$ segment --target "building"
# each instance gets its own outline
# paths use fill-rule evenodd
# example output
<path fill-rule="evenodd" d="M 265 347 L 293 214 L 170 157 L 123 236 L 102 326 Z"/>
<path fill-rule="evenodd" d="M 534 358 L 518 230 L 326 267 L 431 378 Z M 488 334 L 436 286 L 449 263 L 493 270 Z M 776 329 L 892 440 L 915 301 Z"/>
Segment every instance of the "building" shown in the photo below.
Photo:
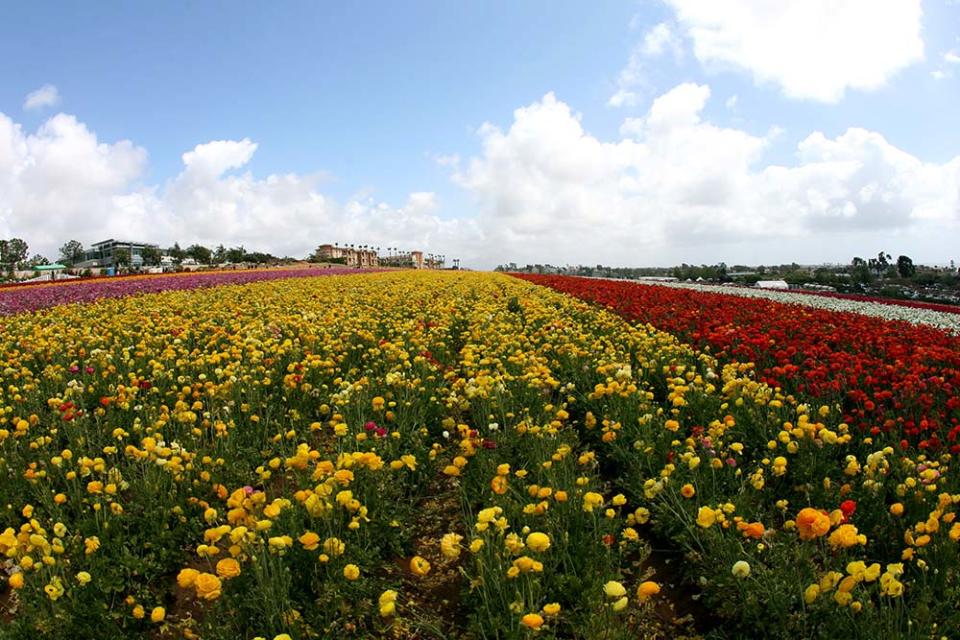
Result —
<path fill-rule="evenodd" d="M 755 286 L 758 288 L 767 289 L 786 290 L 790 288 L 788 283 L 783 280 L 761 280 L 756 282 Z"/>
<path fill-rule="evenodd" d="M 159 245 L 150 243 L 125 240 L 108 239 L 94 244 L 85 252 L 84 259 L 73 266 L 77 268 L 91 268 L 118 267 L 116 257 L 120 252 L 126 252 L 130 255 L 129 267 L 138 268 L 143 265 L 143 251 L 148 248 L 159 251 Z"/>
<path fill-rule="evenodd" d="M 318 247 L 316 256 L 322 261 L 334 261 L 338 262 L 342 261 L 346 266 L 359 268 L 379 266 L 380 260 L 376 251 L 363 245 L 359 249 L 352 246 L 342 246 L 337 245 L 323 244 Z"/>
<path fill-rule="evenodd" d="M 392 254 L 386 257 L 381 257 L 380 260 L 381 265 L 403 268 L 422 269 L 441 269 L 445 268 L 445 257 L 435 254 L 428 254 L 425 256 L 423 252 L 415 250 Z"/>

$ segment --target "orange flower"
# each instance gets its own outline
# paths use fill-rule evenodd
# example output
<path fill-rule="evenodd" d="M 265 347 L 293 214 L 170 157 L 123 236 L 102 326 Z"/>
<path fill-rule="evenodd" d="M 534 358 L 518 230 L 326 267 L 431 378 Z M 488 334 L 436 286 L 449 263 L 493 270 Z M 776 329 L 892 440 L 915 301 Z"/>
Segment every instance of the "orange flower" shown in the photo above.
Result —
<path fill-rule="evenodd" d="M 659 593 L 661 589 L 660 585 L 658 583 L 651 581 L 645 581 L 639 585 L 637 592 L 638 599 L 642 602 L 644 602 L 653 596 Z"/>
<path fill-rule="evenodd" d="M 744 537 L 758 539 L 762 537 L 765 531 L 764 525 L 760 522 L 746 523 L 740 522 L 736 527 L 742 532 Z"/>
<path fill-rule="evenodd" d="M 538 614 L 534 613 L 528 613 L 522 617 L 521 622 L 523 625 L 531 629 L 537 630 L 544 625 L 544 618 Z"/>
<path fill-rule="evenodd" d="M 493 492 L 499 495 L 506 493 L 508 486 L 508 481 L 506 477 L 498 475 L 494 477 L 491 481 L 490 485 Z"/>
<path fill-rule="evenodd" d="M 800 540 L 811 540 L 823 536 L 829 531 L 831 524 L 829 516 L 825 513 L 819 510 L 807 507 L 801 510 L 798 514 L 796 520 L 796 525 L 800 535 Z"/>

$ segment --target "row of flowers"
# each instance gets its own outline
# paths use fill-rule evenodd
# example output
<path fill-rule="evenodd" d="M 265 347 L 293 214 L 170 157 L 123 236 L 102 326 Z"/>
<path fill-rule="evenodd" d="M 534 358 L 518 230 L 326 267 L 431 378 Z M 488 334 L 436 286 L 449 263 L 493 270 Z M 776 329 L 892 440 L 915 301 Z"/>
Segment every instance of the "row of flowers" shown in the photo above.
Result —
<path fill-rule="evenodd" d="M 835 403 L 812 401 L 765 384 L 752 363 L 726 363 L 670 335 L 562 294 L 498 274 L 403 273 L 285 280 L 109 300 L 5 318 L 0 354 L 0 505 L 0 545 L 7 581 L 2 636 L 83 637 L 295 638 L 336 637 L 620 638 L 680 635 L 684 630 L 665 628 L 656 605 L 695 594 L 722 621 L 719 633 L 773 637 L 929 637 L 956 626 L 960 487 L 949 453 L 902 449 L 894 433 L 861 434 Z M 669 574 L 648 568 L 646 539 L 684 552 Z"/>
<path fill-rule="evenodd" d="M 635 284 L 688 290 L 709 293 L 717 293 L 746 298 L 756 298 L 786 304 L 800 305 L 828 311 L 854 313 L 887 320 L 896 320 L 933 327 L 955 334 L 960 334 L 960 306 L 954 306 L 905 300 L 879 298 L 849 294 L 795 290 L 781 290 L 682 282 L 667 282 L 631 281 Z"/>
<path fill-rule="evenodd" d="M 611 308 L 632 322 L 648 323 L 669 332 L 727 362 L 750 362 L 756 366 L 759 380 L 792 393 L 799 393 L 842 405 L 844 420 L 862 432 L 891 434 L 900 448 L 914 442 L 924 449 L 960 451 L 957 438 L 960 433 L 960 338 L 928 326 L 789 304 L 763 298 L 740 298 L 716 292 L 615 281 L 553 276 L 521 276 L 526 279 Z"/>
<path fill-rule="evenodd" d="M 259 269 L 207 272 L 185 272 L 181 273 L 100 278 L 89 280 L 70 280 L 16 286 L 0 290 L 0 316 L 43 309 L 59 305 L 90 302 L 103 298 L 110 298 L 175 290 L 185 290 L 280 279 L 351 273 L 356 271 L 343 268 L 316 269 L 312 268 L 292 268 L 288 269 Z"/>

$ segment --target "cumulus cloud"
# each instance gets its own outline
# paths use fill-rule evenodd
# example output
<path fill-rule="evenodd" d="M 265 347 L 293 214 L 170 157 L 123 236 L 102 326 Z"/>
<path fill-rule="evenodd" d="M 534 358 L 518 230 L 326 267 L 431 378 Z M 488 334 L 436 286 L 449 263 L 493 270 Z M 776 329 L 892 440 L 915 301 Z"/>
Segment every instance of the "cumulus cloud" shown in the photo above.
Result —
<path fill-rule="evenodd" d="M 516 112 L 508 130 L 487 124 L 479 130 L 483 152 L 454 174 L 454 180 L 474 195 L 480 211 L 478 221 L 490 239 L 488 250 L 499 260 L 564 263 L 671 264 L 687 259 L 708 260 L 755 258 L 762 261 L 849 259 L 851 241 L 869 242 L 892 234 L 901 236 L 919 254 L 946 246 L 941 237 L 945 229 L 955 230 L 960 220 L 960 156 L 944 164 L 925 163 L 892 145 L 878 133 L 854 128 L 833 139 L 814 132 L 799 143 L 792 166 L 762 165 L 764 151 L 780 131 L 774 127 L 762 137 L 738 129 L 719 127 L 703 119 L 702 112 L 710 94 L 709 87 L 686 82 L 657 98 L 643 117 L 626 119 L 619 140 L 603 142 L 583 129 L 579 116 L 552 94 Z"/>
<path fill-rule="evenodd" d="M 56 114 L 32 132 L 0 112 L 0 237 L 24 237 L 33 249 L 54 258 L 61 243 L 73 237 L 87 244 L 110 236 L 152 239 L 160 243 L 241 245 L 282 255 L 304 256 L 321 242 L 337 241 L 420 249 L 460 257 L 466 265 L 488 268 L 504 262 L 598 263 L 632 265 L 725 261 L 761 262 L 838 260 L 884 248 L 914 256 L 918 260 L 949 259 L 960 224 L 960 157 L 943 163 L 925 162 L 889 143 L 880 133 L 852 127 L 834 138 L 815 131 L 798 142 L 793 163 L 765 163 L 765 154 L 780 131 L 775 126 L 763 133 L 716 125 L 704 114 L 712 93 L 706 84 L 684 83 L 657 97 L 642 116 L 625 119 L 618 135 L 604 141 L 585 129 L 578 113 L 551 93 L 515 111 L 508 127 L 486 124 L 478 130 L 480 150 L 474 157 L 442 158 L 454 181 L 475 204 L 475 214 L 454 218 L 443 216 L 443 204 L 434 191 L 412 191 L 403 202 L 387 203 L 364 194 L 341 202 L 322 192 L 324 176 L 290 173 L 255 176 L 248 167 L 258 145 L 249 139 L 209 141 L 184 152 L 182 170 L 161 184 L 147 184 L 148 151 L 128 140 L 105 142 L 73 115 Z"/>
<path fill-rule="evenodd" d="M 54 85 L 47 84 L 28 94 L 25 99 L 23 106 L 24 110 L 34 110 L 46 107 L 56 106 L 60 101 L 60 96 L 58 90 Z"/>
<path fill-rule="evenodd" d="M 665 0 L 674 10 L 685 35 L 692 40 L 694 56 L 708 68 L 744 70 L 752 74 L 757 82 L 777 84 L 786 96 L 823 102 L 838 102 L 847 90 L 872 90 L 883 86 L 899 71 L 924 58 L 924 44 L 921 36 L 922 12 L 920 0 L 786 0 L 775 2 L 764 0 Z"/>
<path fill-rule="evenodd" d="M 470 220 L 447 221 L 439 218 L 437 196 L 431 192 L 415 192 L 399 207 L 367 197 L 357 197 L 341 204 L 319 190 L 323 175 L 275 174 L 259 178 L 244 170 L 258 147 L 250 139 L 210 141 L 182 154 L 183 170 L 163 184 L 151 185 L 142 182 L 148 162 L 147 151 L 127 140 L 106 144 L 72 115 L 56 114 L 31 134 L 0 112 L 0 237 L 23 236 L 34 250 L 55 258 L 60 244 L 73 237 L 87 244 L 112 236 L 140 238 L 167 244 L 171 242 L 238 245 L 282 255 L 304 256 L 322 242 L 356 241 L 379 246 L 395 245 L 445 253 L 472 246 L 465 240 L 483 237 Z"/>
<path fill-rule="evenodd" d="M 641 102 L 640 89 L 650 86 L 645 75 L 648 61 L 669 52 L 676 59 L 682 57 L 682 41 L 670 24 L 664 22 L 658 24 L 651 28 L 645 33 L 643 38 L 632 50 L 627 64 L 618 74 L 616 82 L 616 92 L 608 99 L 608 106 L 614 107 L 635 106 Z"/>

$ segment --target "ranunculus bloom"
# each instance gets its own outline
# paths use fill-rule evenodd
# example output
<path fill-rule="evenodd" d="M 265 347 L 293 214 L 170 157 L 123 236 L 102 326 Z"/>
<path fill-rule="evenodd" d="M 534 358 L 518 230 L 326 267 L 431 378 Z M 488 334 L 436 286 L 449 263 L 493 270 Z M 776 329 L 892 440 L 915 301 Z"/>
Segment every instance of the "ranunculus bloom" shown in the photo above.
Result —
<path fill-rule="evenodd" d="M 751 571 L 751 568 L 748 562 L 742 560 L 735 562 L 732 568 L 732 574 L 736 577 L 741 578 L 745 578 L 749 576 Z"/>
<path fill-rule="evenodd" d="M 182 588 L 187 588 L 191 587 L 195 584 L 197 577 L 201 574 L 198 570 L 191 568 L 185 568 L 180 571 L 177 577 L 177 583 Z"/>
<path fill-rule="evenodd" d="M 651 581 L 645 581 L 639 585 L 637 592 L 637 596 L 640 601 L 643 602 L 660 592 L 661 588 L 658 583 Z"/>
<path fill-rule="evenodd" d="M 319 535 L 313 532 L 309 531 L 301 535 L 298 539 L 302 546 L 307 550 L 311 551 L 315 550 L 319 547 L 320 539 Z"/>
<path fill-rule="evenodd" d="M 831 524 L 830 519 L 828 515 L 819 510 L 807 507 L 801 510 L 796 517 L 796 524 L 801 540 L 811 540 L 823 536 L 829 531 Z"/>
<path fill-rule="evenodd" d="M 529 534 L 526 540 L 526 545 L 532 550 L 538 552 L 546 551 L 551 545 L 550 537 L 546 534 L 541 532 L 534 532 Z"/>
<path fill-rule="evenodd" d="M 213 600 L 218 598 L 221 594 L 222 584 L 220 579 L 215 575 L 208 573 L 200 573 L 196 578 L 194 585 L 197 596 L 206 600 Z"/>
<path fill-rule="evenodd" d="M 703 528 L 710 528 L 716 521 L 716 511 L 710 507 L 706 506 L 703 506 L 699 508 L 696 521 L 699 526 Z"/>
<path fill-rule="evenodd" d="M 866 541 L 865 535 L 859 534 L 857 529 L 854 525 L 848 524 L 843 524 L 836 529 L 828 538 L 828 542 L 832 548 L 848 548 L 858 544 L 864 544 Z"/>
<path fill-rule="evenodd" d="M 538 614 L 534 613 L 529 613 L 524 615 L 520 622 L 527 627 L 535 630 L 540 628 L 544 623 L 544 618 Z"/>
<path fill-rule="evenodd" d="M 604 591 L 607 597 L 612 598 L 619 598 L 625 596 L 626 590 L 624 586 L 620 582 L 614 581 L 608 581 L 604 586 Z"/>
<path fill-rule="evenodd" d="M 454 533 L 446 533 L 441 539 L 440 545 L 442 554 L 447 558 L 453 560 L 457 559 L 461 552 L 461 547 L 460 543 L 463 538 L 461 535 Z"/>
<path fill-rule="evenodd" d="M 216 566 L 216 572 L 219 577 L 226 579 L 234 578 L 240 575 L 241 569 L 239 562 L 232 558 L 226 558 L 219 561 Z"/>
<path fill-rule="evenodd" d="M 410 560 L 409 567 L 412 573 L 417 576 L 424 576 L 428 574 L 431 568 L 431 564 L 424 558 L 420 556 L 415 556 Z"/>

